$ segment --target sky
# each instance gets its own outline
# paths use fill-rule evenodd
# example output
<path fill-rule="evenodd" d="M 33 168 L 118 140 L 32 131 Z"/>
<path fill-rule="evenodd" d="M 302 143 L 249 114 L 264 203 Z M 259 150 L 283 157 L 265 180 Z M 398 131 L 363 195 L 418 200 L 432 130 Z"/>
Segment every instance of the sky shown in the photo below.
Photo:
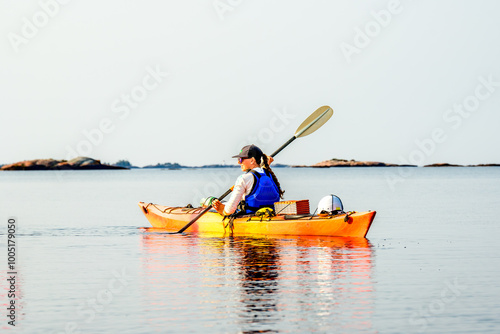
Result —
<path fill-rule="evenodd" d="M 138 166 L 167 162 L 175 162 L 192 166 L 235 162 L 232 158 L 245 144 L 256 144 L 269 154 L 293 136 L 300 123 L 319 107 L 329 105 L 334 111 L 332 118 L 319 130 L 307 137 L 299 138 L 276 157 L 276 162 L 287 164 L 311 164 L 334 158 L 378 161 L 421 165 L 444 162 L 462 164 L 500 163 L 499 143 L 500 105 L 500 2 L 493 0 L 391 1 L 283 0 L 198 0 L 103 1 L 51 0 L 29 1 L 0 0 L 0 164 L 43 158 L 68 159 L 81 155 L 111 163 L 125 159 Z"/>

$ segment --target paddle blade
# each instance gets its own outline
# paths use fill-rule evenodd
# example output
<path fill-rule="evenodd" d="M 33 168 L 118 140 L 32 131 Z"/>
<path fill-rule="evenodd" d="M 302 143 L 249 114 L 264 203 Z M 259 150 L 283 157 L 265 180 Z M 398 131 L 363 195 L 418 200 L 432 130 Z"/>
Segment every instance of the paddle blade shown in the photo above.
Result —
<path fill-rule="evenodd" d="M 322 106 L 310 115 L 298 128 L 295 133 L 295 137 L 297 138 L 306 136 L 316 131 L 328 121 L 333 114 L 333 110 L 328 106 Z"/>

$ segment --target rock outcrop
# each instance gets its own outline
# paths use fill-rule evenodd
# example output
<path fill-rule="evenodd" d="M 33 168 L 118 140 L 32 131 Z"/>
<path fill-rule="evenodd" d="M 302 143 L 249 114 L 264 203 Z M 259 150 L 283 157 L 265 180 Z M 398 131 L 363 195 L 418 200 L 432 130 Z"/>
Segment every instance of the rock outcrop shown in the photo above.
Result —
<path fill-rule="evenodd" d="M 417 167 L 413 165 L 401 165 L 370 161 L 358 161 L 354 160 L 336 159 L 332 159 L 330 160 L 323 161 L 310 166 L 293 166 L 296 167 L 311 167 L 318 168 L 341 167 L 398 167 L 402 166 Z"/>
<path fill-rule="evenodd" d="M 86 157 L 78 157 L 68 161 L 66 160 L 42 159 L 28 160 L 2 166 L 0 170 L 84 170 L 107 169 L 128 169 L 123 167 L 107 165 L 108 164 L 103 164 L 98 160 Z"/>
<path fill-rule="evenodd" d="M 443 163 L 436 163 L 434 164 L 424 165 L 424 167 L 463 167 L 465 166 L 455 164 Z"/>

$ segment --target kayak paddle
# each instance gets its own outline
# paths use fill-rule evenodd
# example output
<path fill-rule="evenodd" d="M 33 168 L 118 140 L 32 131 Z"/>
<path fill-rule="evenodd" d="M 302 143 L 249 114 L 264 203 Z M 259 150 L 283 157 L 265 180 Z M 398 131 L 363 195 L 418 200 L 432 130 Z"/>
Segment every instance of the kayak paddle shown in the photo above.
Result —
<path fill-rule="evenodd" d="M 304 137 L 316 131 L 328 121 L 333 114 L 333 110 L 328 106 L 324 106 L 319 108 L 308 117 L 297 129 L 293 137 L 291 138 L 284 144 L 273 153 L 272 152 L 271 157 L 275 156 L 296 139 L 299 138 Z M 202 211 L 192 220 L 177 232 L 170 232 L 166 234 L 177 234 L 182 233 L 193 224 L 202 216 L 212 208 L 212 205 L 209 205 Z M 230 188 L 222 195 L 218 198 L 219 202 L 232 192 L 232 188 Z"/>

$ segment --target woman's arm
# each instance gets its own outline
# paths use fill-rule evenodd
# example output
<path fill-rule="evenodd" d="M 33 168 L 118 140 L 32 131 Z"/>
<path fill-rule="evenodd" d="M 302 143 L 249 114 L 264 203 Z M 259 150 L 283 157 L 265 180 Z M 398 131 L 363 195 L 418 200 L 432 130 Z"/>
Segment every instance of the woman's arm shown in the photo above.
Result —
<path fill-rule="evenodd" d="M 250 173 L 241 175 L 237 180 L 235 184 L 230 198 L 225 205 L 218 200 L 213 200 L 212 204 L 214 208 L 219 214 L 224 215 L 229 215 L 235 212 L 238 206 L 244 195 L 246 195 L 252 187 L 254 182 L 253 175 Z"/>

